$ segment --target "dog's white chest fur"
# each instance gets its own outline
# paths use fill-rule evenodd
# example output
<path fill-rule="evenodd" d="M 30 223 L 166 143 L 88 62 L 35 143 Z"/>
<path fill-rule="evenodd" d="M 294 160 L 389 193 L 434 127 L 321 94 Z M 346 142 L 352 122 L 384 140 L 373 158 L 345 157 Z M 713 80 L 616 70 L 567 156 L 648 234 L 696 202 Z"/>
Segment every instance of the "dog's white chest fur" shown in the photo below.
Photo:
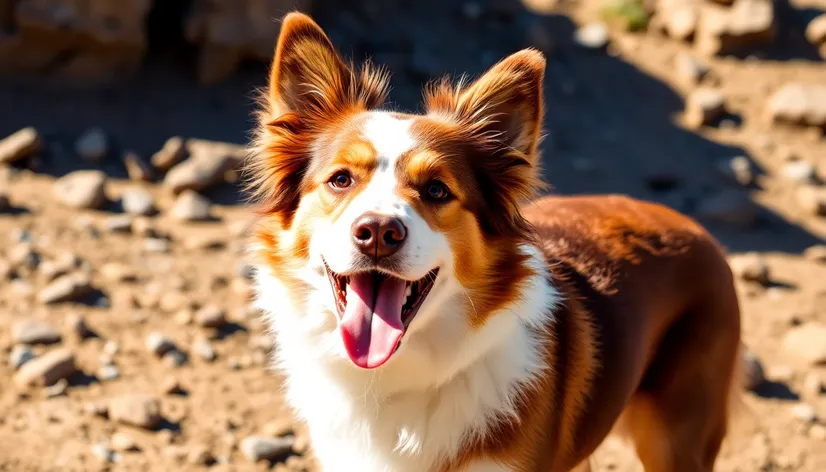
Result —
<path fill-rule="evenodd" d="M 264 267 L 258 274 L 259 305 L 267 314 L 278 343 L 276 363 L 285 374 L 287 400 L 309 427 L 315 455 L 326 472 L 358 470 L 365 472 L 420 472 L 434 470 L 445 460 L 456 456 L 469 439 L 485 434 L 494 418 L 515 413 L 514 401 L 519 389 L 546 368 L 541 359 L 537 327 L 549 322 L 557 293 L 547 281 L 544 261 L 534 248 L 526 248 L 533 256 L 537 275 L 525 282 L 522 298 L 488 319 L 486 325 L 478 330 L 470 330 L 456 317 L 434 317 L 404 340 L 401 348 L 387 364 L 376 370 L 362 370 L 350 364 L 343 353 L 334 315 L 330 312 L 328 283 L 321 275 L 307 274 L 304 280 L 307 297 L 295 297 L 296 287 L 287 288 Z M 462 310 L 465 304 L 452 287 L 442 287 L 441 298 L 429 299 L 421 309 Z M 491 471 L 508 470 L 492 463 L 478 463 L 469 470 Z"/>

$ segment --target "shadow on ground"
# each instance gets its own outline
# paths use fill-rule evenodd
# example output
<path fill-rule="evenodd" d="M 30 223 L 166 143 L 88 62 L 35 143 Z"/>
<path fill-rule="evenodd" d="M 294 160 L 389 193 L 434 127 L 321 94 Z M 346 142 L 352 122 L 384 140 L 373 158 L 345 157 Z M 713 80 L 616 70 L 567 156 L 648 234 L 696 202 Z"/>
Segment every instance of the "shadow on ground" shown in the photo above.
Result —
<path fill-rule="evenodd" d="M 566 16 L 538 16 L 528 12 L 515 0 L 487 1 L 474 22 L 465 20 L 467 3 L 456 0 L 440 0 L 437 16 L 431 1 L 369 2 L 317 0 L 314 15 L 344 53 L 360 60 L 369 55 L 393 72 L 392 107 L 414 111 L 419 107 L 421 85 L 444 74 L 478 74 L 505 55 L 532 44 L 529 36 L 543 30 L 552 49 L 547 68 L 546 95 L 548 136 L 544 143 L 543 172 L 556 193 L 622 193 L 644 199 L 658 201 L 690 214 L 695 213 L 700 200 L 723 187 L 716 166 L 720 159 L 749 155 L 745 150 L 716 143 L 677 125 L 674 120 L 684 106 L 681 97 L 669 86 L 619 58 L 579 48 L 571 39 L 576 27 Z M 58 143 L 44 157 L 37 170 L 58 176 L 82 166 L 72 151 L 72 140 L 88 126 L 101 126 L 111 134 L 118 148 L 135 150 L 147 156 L 156 150 L 172 135 L 245 143 L 251 127 L 253 88 L 262 86 L 267 74 L 265 65 L 251 65 L 227 83 L 207 88 L 197 87 L 174 55 L 156 55 L 138 77 L 112 87 L 90 90 L 67 89 L 33 80 L 0 81 L 0 100 L 16 112 L 0 115 L 0 135 L 6 135 L 24 126 L 35 125 Z M 797 253 L 820 241 L 815 236 L 762 207 L 757 227 L 746 231 L 709 223 L 710 228 L 730 251 L 769 250 Z M 223 204 L 243 201 L 233 190 L 210 194 Z M 116 156 L 103 165 L 112 176 L 125 176 Z M 802 15 L 807 12 L 788 12 L 784 14 Z"/>

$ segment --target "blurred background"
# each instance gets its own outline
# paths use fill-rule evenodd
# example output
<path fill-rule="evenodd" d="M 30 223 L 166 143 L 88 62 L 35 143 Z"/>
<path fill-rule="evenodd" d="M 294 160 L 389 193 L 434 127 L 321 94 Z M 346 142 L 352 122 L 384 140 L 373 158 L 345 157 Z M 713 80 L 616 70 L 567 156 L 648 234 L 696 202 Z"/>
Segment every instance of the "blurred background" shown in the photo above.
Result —
<path fill-rule="evenodd" d="M 423 84 L 445 75 L 477 75 L 506 55 L 531 45 L 548 57 L 542 171 L 554 193 L 623 193 L 669 205 L 702 221 L 730 252 L 743 310 L 744 341 L 750 351 L 746 405 L 718 469 L 728 471 L 826 471 L 826 187 L 826 0 L 0 0 L 0 358 L 0 471 L 87 470 L 315 470 L 306 434 L 280 402 L 278 377 L 267 372 L 267 354 L 272 347 L 250 302 L 250 274 L 243 250 L 251 219 L 239 190 L 239 168 L 253 122 L 255 90 L 264 86 L 281 15 L 295 8 L 313 15 L 342 53 L 358 61 L 368 57 L 392 71 L 391 109 L 418 111 Z M 608 442 L 597 456 L 597 470 L 639 470 L 621 446 Z"/>

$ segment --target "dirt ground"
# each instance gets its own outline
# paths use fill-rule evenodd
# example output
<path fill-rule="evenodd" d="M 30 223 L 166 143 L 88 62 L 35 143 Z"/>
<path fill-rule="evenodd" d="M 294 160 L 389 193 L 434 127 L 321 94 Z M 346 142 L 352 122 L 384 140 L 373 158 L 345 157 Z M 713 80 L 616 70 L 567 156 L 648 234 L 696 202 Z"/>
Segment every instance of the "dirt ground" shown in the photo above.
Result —
<path fill-rule="evenodd" d="M 157 177 L 154 182 L 131 182 L 119 157 L 129 149 L 148 159 L 172 135 L 244 144 L 251 126 L 253 88 L 265 85 L 266 65 L 251 64 L 229 82 L 207 88 L 194 86 L 177 50 L 154 56 L 137 78 L 107 88 L 79 89 L 33 78 L 5 78 L 0 80 L 0 137 L 34 125 L 48 145 L 38 158 L 0 170 L 0 185 L 11 201 L 0 217 L 0 471 L 193 470 L 315 470 L 305 434 L 281 402 L 278 376 L 267 369 L 267 339 L 257 313 L 249 307 L 248 271 L 243 262 L 244 233 L 251 216 L 234 185 L 222 184 L 203 193 L 213 204 L 209 221 L 183 222 L 174 218 L 175 195 Z M 716 471 L 826 471 L 826 367 L 800 353 L 826 350 L 826 337 L 810 335 L 804 347 L 786 339 L 790 332 L 826 324 L 826 255 L 810 249 L 826 241 L 826 219 L 800 204 L 801 179 L 793 176 L 790 162 L 810 162 L 819 176 L 826 177 L 826 140 L 822 129 L 771 125 L 764 117 L 769 95 L 790 81 L 826 84 L 825 62 L 801 47 L 804 14 L 826 10 L 823 0 L 798 0 L 779 8 L 781 28 L 775 46 L 743 58 L 702 58 L 710 70 L 702 82 L 723 93 L 729 115 L 719 125 L 690 128 L 682 116 L 685 100 L 693 89 L 674 65 L 676 56 L 691 52 L 691 46 L 653 32 L 633 33 L 611 30 L 607 51 L 586 50 L 574 42 L 576 28 L 599 18 L 586 3 L 561 3 L 551 15 L 535 15 L 510 2 L 383 2 L 374 0 L 343 7 L 332 1 L 316 3 L 315 15 L 342 51 L 359 58 L 369 54 L 394 72 L 392 97 L 397 108 L 417 109 L 422 82 L 447 72 L 477 74 L 504 55 L 534 43 L 548 54 L 543 172 L 556 193 L 616 192 L 658 201 L 700 218 L 738 261 L 753 252 L 769 274 L 762 284 L 737 277 L 743 317 L 744 342 L 763 364 L 767 381 L 745 393 Z M 52 338 L 29 343 L 36 357 L 65 347 L 74 353 L 76 372 L 52 388 L 19 386 L 14 361 L 19 326 L 34 319 Z M 103 169 L 108 203 L 97 210 L 66 208 L 55 195 L 55 180 L 77 169 Z M 68 255 L 74 256 L 68 270 L 91 276 L 89 289 L 65 302 L 44 303 L 40 296 Z M 120 195 L 135 187 L 148 191 L 158 213 L 133 219 L 131 232 L 114 229 L 123 219 Z M 108 156 L 93 164 L 75 155 L 74 142 L 83 131 L 97 125 L 109 136 Z M 609 440 L 595 457 L 596 471 L 640 471 L 623 445 Z M 286 436 L 284 452 L 256 463 L 246 456 L 251 443 Z M 747 164 L 754 178 L 748 187 L 737 186 L 722 168 L 733 160 Z M 735 190 L 745 197 L 724 217 L 709 216 L 717 197 Z M 149 351 L 151 333 L 166 335 L 177 346 L 163 357 Z M 158 402 L 161 413 L 148 422 L 136 394 Z M 124 420 L 110 405 L 119 400 L 133 402 Z M 94 336 L 77 336 L 79 316 Z M 226 314 L 216 323 L 208 318 L 217 312 Z M 161 237 L 147 237 L 147 224 Z"/>

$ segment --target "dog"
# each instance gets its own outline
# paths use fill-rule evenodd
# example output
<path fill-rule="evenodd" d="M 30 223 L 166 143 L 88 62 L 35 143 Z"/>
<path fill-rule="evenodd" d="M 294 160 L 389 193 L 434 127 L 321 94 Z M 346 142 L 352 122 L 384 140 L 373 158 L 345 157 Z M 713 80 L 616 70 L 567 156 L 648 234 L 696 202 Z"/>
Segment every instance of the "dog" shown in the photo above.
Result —
<path fill-rule="evenodd" d="M 631 440 L 646 472 L 711 472 L 727 430 L 738 370 L 741 320 L 732 275 L 721 246 L 695 221 L 665 207 L 619 195 L 536 197 L 543 186 L 539 170 L 545 58 L 530 48 L 511 54 L 471 83 L 435 82 L 426 89 L 422 115 L 383 110 L 389 76 L 368 62 L 358 67 L 343 60 L 321 28 L 307 15 L 292 12 L 283 19 L 249 163 L 249 188 L 260 215 L 251 244 L 256 263 L 256 298 L 276 339 L 274 365 L 284 373 L 285 398 L 308 429 L 315 456 L 323 471 L 402 472 L 554 472 L 589 470 L 589 457 L 608 434 L 619 430 Z"/>

